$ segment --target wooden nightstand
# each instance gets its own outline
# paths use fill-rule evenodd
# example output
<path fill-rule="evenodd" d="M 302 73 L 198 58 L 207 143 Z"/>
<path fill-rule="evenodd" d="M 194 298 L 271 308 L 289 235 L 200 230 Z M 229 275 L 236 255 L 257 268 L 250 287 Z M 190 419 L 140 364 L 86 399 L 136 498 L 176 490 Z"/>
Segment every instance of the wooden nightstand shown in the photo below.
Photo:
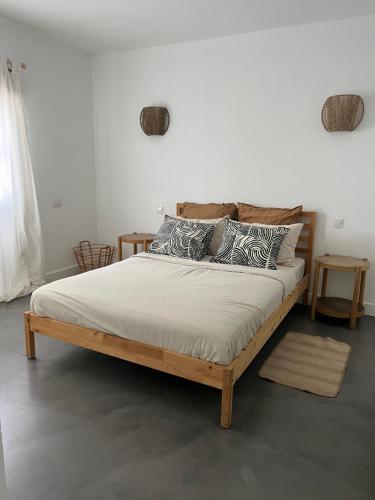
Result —
<path fill-rule="evenodd" d="M 364 259 L 327 254 L 316 258 L 312 301 L 311 308 L 311 319 L 314 320 L 316 312 L 326 315 L 339 318 L 350 318 L 350 329 L 356 329 L 357 318 L 361 317 L 364 313 L 363 301 L 366 276 L 366 272 L 369 268 L 369 263 L 367 259 Z M 353 296 L 352 300 L 336 297 L 327 297 L 326 294 L 328 275 L 329 270 L 345 272 L 354 272 L 355 276 L 353 290 Z M 323 269 L 323 275 L 321 293 L 320 297 L 317 296 L 320 276 L 320 269 Z"/>
<path fill-rule="evenodd" d="M 137 254 L 138 250 L 137 245 L 142 243 L 143 247 L 143 251 L 147 251 L 148 245 L 152 242 L 156 235 L 149 233 L 139 233 L 135 232 L 130 234 L 125 234 L 118 237 L 118 260 L 121 261 L 122 259 L 122 244 L 125 243 L 133 244 L 133 254 Z"/>

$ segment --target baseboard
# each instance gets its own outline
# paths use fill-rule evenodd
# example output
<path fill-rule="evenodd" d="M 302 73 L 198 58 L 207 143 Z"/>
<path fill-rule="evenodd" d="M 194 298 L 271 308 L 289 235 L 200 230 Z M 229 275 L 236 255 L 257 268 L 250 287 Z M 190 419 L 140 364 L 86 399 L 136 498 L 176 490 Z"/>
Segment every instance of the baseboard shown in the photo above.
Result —
<path fill-rule="evenodd" d="M 365 302 L 364 301 L 365 310 L 365 314 L 369 316 L 375 316 L 375 303 Z"/>
<path fill-rule="evenodd" d="M 47 283 L 51 282 L 67 277 L 72 276 L 79 273 L 79 269 L 77 265 L 74 265 L 53 271 L 46 273 Z"/>
<path fill-rule="evenodd" d="M 375 303 L 368 302 L 364 302 L 365 311 L 365 315 L 371 316 L 375 316 Z M 309 304 L 311 304 L 312 294 L 313 293 L 309 293 Z M 301 302 L 302 304 L 302 299 Z"/>

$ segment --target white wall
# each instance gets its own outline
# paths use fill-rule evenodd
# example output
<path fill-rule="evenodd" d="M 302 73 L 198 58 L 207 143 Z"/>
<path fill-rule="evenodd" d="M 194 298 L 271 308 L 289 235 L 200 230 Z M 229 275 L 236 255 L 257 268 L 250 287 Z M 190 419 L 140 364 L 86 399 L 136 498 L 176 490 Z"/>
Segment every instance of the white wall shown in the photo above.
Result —
<path fill-rule="evenodd" d="M 113 242 L 116 235 L 126 231 L 156 231 L 161 221 L 154 208 L 161 203 L 173 212 L 176 201 L 241 201 L 274 206 L 293 206 L 303 202 L 305 208 L 319 211 L 316 253 L 331 252 L 369 257 L 373 266 L 368 279 L 366 294 L 369 312 L 375 313 L 375 28 L 375 18 L 371 16 L 342 21 L 319 23 L 182 44 L 96 56 L 93 63 L 95 141 L 99 239 Z M 351 133 L 326 133 L 320 121 L 321 107 L 327 95 L 356 92 L 364 97 L 365 116 L 358 129 Z M 139 127 L 139 112 L 146 105 L 166 105 L 172 118 L 170 128 L 165 137 L 146 137 Z M 347 296 L 351 288 L 351 275 L 335 275 L 330 284 Z M 337 214 L 345 217 L 344 230 L 332 229 L 332 220 Z"/>
<path fill-rule="evenodd" d="M 89 55 L 78 52 L 25 26 L 0 18 L 0 51 L 2 56 L 7 56 L 15 62 L 26 62 L 27 68 L 23 75 L 23 90 L 32 159 L 46 251 L 46 267 L 50 279 L 60 275 L 54 271 L 74 265 L 71 247 L 82 239 L 96 239 L 96 220 L 94 154 L 92 118 L 92 100 L 91 59 Z M 63 204 L 62 208 L 52 208 L 52 200 L 61 199 Z"/>

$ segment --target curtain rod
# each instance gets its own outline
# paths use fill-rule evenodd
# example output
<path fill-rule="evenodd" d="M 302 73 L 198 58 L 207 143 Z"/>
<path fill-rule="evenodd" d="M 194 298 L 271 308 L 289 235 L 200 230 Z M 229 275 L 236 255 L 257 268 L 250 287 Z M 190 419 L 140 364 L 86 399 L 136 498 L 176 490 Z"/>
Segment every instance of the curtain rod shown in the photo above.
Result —
<path fill-rule="evenodd" d="M 12 61 L 9 59 L 7 59 L 8 71 L 10 71 L 11 73 L 13 64 Z M 21 69 L 27 70 L 25 69 L 27 68 L 26 63 L 20 63 L 20 65 Z"/>

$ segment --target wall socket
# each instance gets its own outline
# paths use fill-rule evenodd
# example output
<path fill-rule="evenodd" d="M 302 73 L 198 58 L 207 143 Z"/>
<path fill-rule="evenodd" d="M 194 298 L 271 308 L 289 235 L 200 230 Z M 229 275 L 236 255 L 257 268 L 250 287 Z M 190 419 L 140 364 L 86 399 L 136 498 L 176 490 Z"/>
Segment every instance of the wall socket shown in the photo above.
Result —
<path fill-rule="evenodd" d="M 334 219 L 332 227 L 338 229 L 342 229 L 344 226 L 344 217 L 342 216 L 338 216 Z"/>
<path fill-rule="evenodd" d="M 58 198 L 54 199 L 53 199 L 51 204 L 53 208 L 58 208 L 62 207 L 63 204 L 62 199 Z"/>

